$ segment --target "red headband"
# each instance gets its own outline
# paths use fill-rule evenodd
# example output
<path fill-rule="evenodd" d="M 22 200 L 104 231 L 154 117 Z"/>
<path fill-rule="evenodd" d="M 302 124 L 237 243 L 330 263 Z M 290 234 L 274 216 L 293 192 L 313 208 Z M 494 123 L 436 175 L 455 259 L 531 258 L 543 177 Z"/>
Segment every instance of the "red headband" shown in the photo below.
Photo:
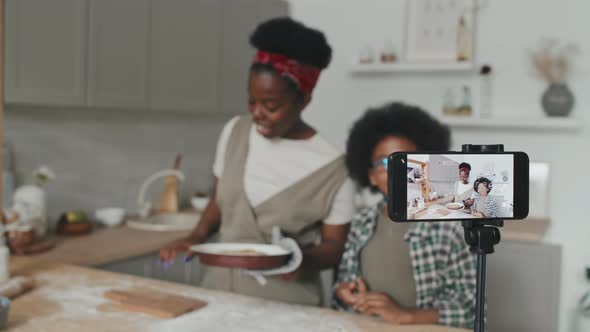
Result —
<path fill-rule="evenodd" d="M 297 61 L 280 54 L 266 52 L 264 51 L 258 51 L 255 55 L 253 61 L 254 64 L 267 64 L 272 66 L 281 76 L 290 78 L 296 85 L 301 92 L 306 95 L 312 92 L 317 82 L 320 73 L 320 69 L 314 66 L 302 64 Z"/>
<path fill-rule="evenodd" d="M 464 171 L 469 174 L 470 172 L 469 168 L 465 167 L 463 167 L 459 168 L 460 171 Z"/>

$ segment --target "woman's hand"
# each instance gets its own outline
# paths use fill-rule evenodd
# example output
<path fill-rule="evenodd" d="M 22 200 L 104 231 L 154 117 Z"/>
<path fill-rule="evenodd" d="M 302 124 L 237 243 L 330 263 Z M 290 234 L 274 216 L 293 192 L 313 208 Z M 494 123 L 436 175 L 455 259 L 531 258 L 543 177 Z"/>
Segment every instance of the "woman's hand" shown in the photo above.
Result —
<path fill-rule="evenodd" d="M 279 278 L 286 281 L 298 280 L 310 273 L 328 268 L 332 268 L 336 266 L 342 254 L 347 237 L 349 228 L 349 224 L 343 225 L 336 225 L 322 224 L 321 231 L 322 242 L 319 245 L 305 248 L 301 248 L 302 254 L 302 261 L 300 266 L 295 271 L 277 276 Z"/>
<path fill-rule="evenodd" d="M 336 290 L 336 295 L 339 300 L 348 305 L 353 305 L 361 295 L 365 295 L 367 292 L 367 288 L 365 282 L 361 279 L 357 279 L 356 281 L 348 282 L 343 282 L 339 284 Z"/>
<path fill-rule="evenodd" d="M 484 216 L 484 214 L 483 213 L 478 211 L 474 211 L 473 213 L 472 211 L 472 215 L 476 217 L 483 218 Z"/>
<path fill-rule="evenodd" d="M 218 179 L 214 176 L 213 181 L 213 187 L 208 204 L 202 214 L 200 220 L 190 234 L 186 237 L 174 241 L 166 245 L 160 249 L 159 258 L 164 268 L 166 268 L 174 262 L 179 251 L 186 252 L 185 261 L 186 263 L 195 255 L 188 250 L 191 245 L 197 244 L 205 242 L 210 235 L 215 231 L 219 229 L 221 222 L 221 213 L 217 203 L 216 196 Z"/>
<path fill-rule="evenodd" d="M 386 294 L 381 292 L 367 292 L 367 293 L 359 295 L 353 307 L 356 310 L 364 314 L 372 316 L 379 316 L 385 321 L 395 325 L 408 324 L 412 324 L 414 321 L 414 316 L 412 311 L 405 309 L 398 304 Z"/>
<path fill-rule="evenodd" d="M 179 251 L 185 252 L 189 252 L 189 247 L 195 243 L 188 238 L 182 238 L 174 241 L 168 244 L 160 249 L 160 261 L 165 268 L 173 264 Z M 192 253 L 187 253 L 185 260 L 188 261 L 192 257 Z"/>

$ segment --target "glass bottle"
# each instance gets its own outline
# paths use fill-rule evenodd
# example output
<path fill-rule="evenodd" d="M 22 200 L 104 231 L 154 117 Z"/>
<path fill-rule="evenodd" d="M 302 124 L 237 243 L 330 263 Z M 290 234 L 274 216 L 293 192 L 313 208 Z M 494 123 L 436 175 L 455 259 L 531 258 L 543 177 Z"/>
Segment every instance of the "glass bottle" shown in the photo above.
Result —
<path fill-rule="evenodd" d="M 374 56 L 372 48 L 367 44 L 365 44 L 360 48 L 359 52 L 359 56 L 358 60 L 360 64 L 370 64 L 374 62 Z"/>
<path fill-rule="evenodd" d="M 468 115 L 468 116 L 472 114 L 471 97 L 471 90 L 469 86 L 465 85 L 462 90 L 462 102 L 460 107 L 460 111 L 462 115 Z"/>
<path fill-rule="evenodd" d="M 452 115 L 456 112 L 455 95 L 452 89 L 451 88 L 447 88 L 444 94 L 443 99 L 443 115 Z"/>
<path fill-rule="evenodd" d="M 461 62 L 467 61 L 471 61 L 471 34 L 464 15 L 459 20 L 457 34 L 457 60 Z"/>

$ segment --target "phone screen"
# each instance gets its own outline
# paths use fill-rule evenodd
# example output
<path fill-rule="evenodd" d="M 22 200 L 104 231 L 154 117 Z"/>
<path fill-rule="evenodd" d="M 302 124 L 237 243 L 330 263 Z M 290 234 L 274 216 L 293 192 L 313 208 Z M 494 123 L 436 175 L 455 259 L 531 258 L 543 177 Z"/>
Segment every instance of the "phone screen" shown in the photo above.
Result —
<path fill-rule="evenodd" d="M 513 219 L 522 217 L 524 208 L 528 212 L 528 174 L 518 174 L 522 168 L 516 160 L 520 156 L 512 153 L 482 154 L 446 153 L 440 154 L 408 153 L 397 156 L 396 174 L 388 173 L 393 178 L 388 178 L 389 186 L 392 190 L 390 200 L 394 208 L 394 217 L 408 221 L 484 219 Z M 514 202 L 521 202 L 526 195 L 526 207 L 516 206 Z M 522 187 L 517 195 L 515 189 L 519 183 Z M 520 178 L 526 176 L 526 181 Z"/>

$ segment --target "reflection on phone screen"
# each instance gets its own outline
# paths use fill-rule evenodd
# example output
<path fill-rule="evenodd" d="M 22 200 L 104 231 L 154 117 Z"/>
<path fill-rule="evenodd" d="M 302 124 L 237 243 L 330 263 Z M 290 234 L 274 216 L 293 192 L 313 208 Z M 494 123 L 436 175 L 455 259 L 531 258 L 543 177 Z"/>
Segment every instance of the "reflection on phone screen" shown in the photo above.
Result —
<path fill-rule="evenodd" d="M 447 219 L 451 220 L 481 218 L 512 218 L 514 214 L 514 156 L 510 154 L 407 154 L 407 218 L 415 220 L 442 220 Z"/>

